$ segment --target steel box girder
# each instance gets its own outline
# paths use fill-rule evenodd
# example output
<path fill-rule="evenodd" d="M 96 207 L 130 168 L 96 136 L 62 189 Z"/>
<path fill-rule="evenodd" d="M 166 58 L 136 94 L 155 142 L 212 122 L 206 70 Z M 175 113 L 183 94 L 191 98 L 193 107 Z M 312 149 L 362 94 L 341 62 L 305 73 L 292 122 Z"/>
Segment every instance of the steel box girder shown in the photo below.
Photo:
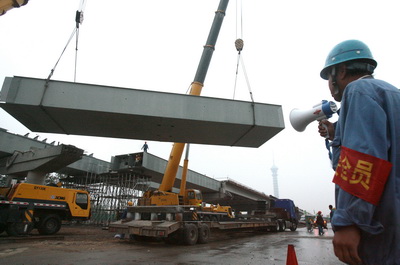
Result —
<path fill-rule="evenodd" d="M 284 123 L 281 105 L 277 105 L 177 94 L 116 87 L 58 81 L 48 81 L 41 79 L 22 77 L 6 77 L 1 91 L 0 106 L 6 111 L 31 130 L 37 132 L 54 133 L 161 141 L 249 147 L 259 147 L 271 138 L 284 129 Z"/>

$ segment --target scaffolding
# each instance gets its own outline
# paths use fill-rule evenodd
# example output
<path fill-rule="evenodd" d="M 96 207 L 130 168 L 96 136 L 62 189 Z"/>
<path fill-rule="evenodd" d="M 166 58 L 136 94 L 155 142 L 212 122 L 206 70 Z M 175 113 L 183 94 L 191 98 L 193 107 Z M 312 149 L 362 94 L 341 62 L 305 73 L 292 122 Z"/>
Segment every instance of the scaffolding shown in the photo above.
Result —
<path fill-rule="evenodd" d="M 87 176 L 73 177 L 69 176 L 60 180 L 63 188 L 68 188 L 86 190 L 90 193 L 91 201 L 91 217 L 87 224 L 102 225 L 106 227 L 109 223 L 119 219 L 121 214 L 126 208 L 129 201 L 133 202 L 133 205 L 137 205 L 138 198 L 142 197 L 143 193 L 150 188 L 150 177 L 136 172 L 123 172 L 98 174 L 87 172 Z"/>

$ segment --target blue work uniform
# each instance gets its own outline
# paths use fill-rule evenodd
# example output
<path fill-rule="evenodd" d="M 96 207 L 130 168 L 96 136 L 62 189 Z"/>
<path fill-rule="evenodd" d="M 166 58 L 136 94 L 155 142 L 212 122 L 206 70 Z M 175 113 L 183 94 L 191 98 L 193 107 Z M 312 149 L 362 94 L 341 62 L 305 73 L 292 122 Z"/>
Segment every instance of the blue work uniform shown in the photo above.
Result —
<path fill-rule="evenodd" d="M 341 104 L 341 110 L 335 132 L 335 137 L 332 143 L 333 157 L 333 166 L 337 168 L 341 146 L 388 161 L 393 164 L 379 203 L 376 206 L 345 191 L 336 184 L 336 210 L 332 220 L 332 225 L 338 229 L 342 226 L 357 225 L 361 230 L 361 238 L 359 254 L 365 264 L 400 264 L 400 90 L 386 82 L 369 77 L 356 80 L 348 84 L 344 92 Z"/>

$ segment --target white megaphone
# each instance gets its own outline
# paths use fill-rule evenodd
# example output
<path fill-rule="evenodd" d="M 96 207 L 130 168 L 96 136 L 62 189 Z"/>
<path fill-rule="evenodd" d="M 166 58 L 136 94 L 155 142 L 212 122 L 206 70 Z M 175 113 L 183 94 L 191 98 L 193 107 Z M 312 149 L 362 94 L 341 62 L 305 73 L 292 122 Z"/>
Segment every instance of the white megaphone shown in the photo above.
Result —
<path fill-rule="evenodd" d="M 290 121 L 292 126 L 296 131 L 300 132 L 304 131 L 308 124 L 314 121 L 318 120 L 318 121 L 329 118 L 337 111 L 337 107 L 335 103 L 331 101 L 323 100 L 320 103 L 314 106 L 310 109 L 304 110 L 300 110 L 296 108 L 291 111 L 290 116 Z"/>

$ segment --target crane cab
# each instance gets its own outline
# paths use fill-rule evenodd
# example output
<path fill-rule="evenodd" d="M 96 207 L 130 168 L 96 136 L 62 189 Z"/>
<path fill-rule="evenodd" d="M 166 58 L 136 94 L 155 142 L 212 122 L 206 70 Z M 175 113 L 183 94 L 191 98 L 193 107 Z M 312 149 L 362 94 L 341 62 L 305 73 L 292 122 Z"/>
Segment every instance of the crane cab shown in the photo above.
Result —
<path fill-rule="evenodd" d="M 189 189 L 185 191 L 184 202 L 185 205 L 190 205 L 201 206 L 203 201 L 202 199 L 202 195 L 201 191 L 194 189 Z"/>

